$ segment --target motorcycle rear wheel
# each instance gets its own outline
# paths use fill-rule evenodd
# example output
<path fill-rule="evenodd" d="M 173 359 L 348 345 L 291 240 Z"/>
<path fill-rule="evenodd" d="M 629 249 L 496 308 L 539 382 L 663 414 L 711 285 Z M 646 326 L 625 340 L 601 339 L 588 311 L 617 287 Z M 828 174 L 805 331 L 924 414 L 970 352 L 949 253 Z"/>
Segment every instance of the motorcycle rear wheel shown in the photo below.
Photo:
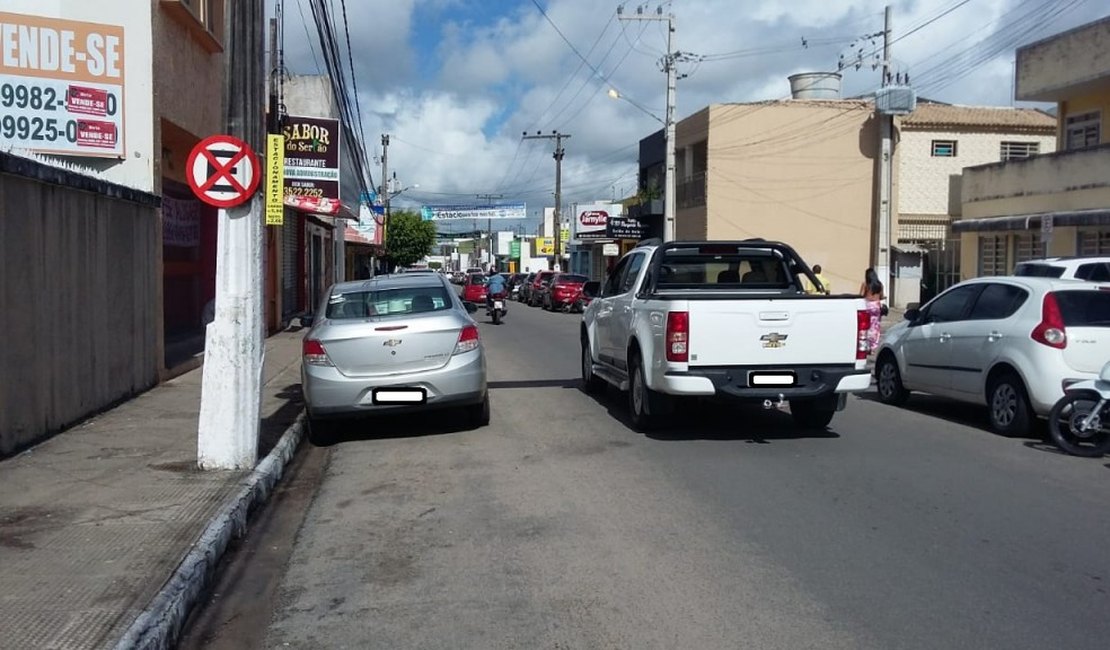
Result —
<path fill-rule="evenodd" d="M 1101 457 L 1110 452 L 1110 413 L 1105 409 L 1094 417 L 1098 418 L 1095 428 L 1085 431 L 1080 429 L 1081 422 L 1097 404 L 1099 400 L 1098 394 L 1087 392 L 1068 393 L 1055 404 L 1049 416 L 1049 428 L 1053 442 L 1063 451 L 1071 455 L 1093 458 Z"/>

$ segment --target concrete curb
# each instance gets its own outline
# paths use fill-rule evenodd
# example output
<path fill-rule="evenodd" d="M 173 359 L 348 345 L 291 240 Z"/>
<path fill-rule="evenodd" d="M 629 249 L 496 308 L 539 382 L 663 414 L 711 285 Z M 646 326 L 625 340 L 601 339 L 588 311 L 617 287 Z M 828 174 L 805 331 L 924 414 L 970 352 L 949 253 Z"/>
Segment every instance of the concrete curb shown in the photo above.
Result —
<path fill-rule="evenodd" d="M 268 499 L 275 485 L 282 477 L 285 465 L 291 460 L 303 436 L 304 418 L 303 412 L 286 431 L 270 453 L 261 461 L 247 478 L 238 492 L 224 503 L 208 524 L 204 531 L 158 593 L 130 625 L 115 646 L 116 650 L 146 649 L 168 649 L 175 646 L 190 612 L 200 599 L 212 579 L 219 562 L 233 536 L 238 538 L 246 531 L 250 511 Z"/>

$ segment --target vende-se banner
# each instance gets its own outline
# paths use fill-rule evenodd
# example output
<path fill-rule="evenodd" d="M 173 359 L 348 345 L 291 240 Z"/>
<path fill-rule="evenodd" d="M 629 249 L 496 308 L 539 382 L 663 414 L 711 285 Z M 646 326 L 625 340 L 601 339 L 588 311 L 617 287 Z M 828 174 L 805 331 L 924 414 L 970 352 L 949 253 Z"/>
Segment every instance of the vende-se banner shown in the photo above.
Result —
<path fill-rule="evenodd" d="M 118 158 L 126 157 L 124 138 L 124 28 L 119 26 L 0 12 L 0 148 L 11 147 L 52 154 Z"/>

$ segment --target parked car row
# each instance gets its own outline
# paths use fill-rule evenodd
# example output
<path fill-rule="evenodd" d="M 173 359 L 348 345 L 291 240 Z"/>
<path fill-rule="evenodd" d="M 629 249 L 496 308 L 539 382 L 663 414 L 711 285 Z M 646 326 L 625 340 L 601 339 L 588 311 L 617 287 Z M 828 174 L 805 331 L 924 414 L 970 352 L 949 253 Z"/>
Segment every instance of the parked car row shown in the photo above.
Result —
<path fill-rule="evenodd" d="M 550 311 L 581 312 L 589 303 L 590 298 L 582 291 L 590 278 L 583 275 L 546 270 L 527 274 L 514 274 L 509 281 L 510 297 L 531 306 L 538 306 Z"/>

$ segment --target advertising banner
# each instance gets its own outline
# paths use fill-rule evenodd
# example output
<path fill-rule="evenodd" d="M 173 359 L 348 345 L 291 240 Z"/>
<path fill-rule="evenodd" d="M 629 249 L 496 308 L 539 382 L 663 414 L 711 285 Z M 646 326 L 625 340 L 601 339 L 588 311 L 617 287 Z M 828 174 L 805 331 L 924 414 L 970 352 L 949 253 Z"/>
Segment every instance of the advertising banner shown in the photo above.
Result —
<path fill-rule="evenodd" d="M 644 225 L 638 220 L 628 217 L 611 216 L 608 221 L 607 226 L 607 233 L 609 238 L 638 240 L 643 239 L 645 232 Z"/>
<path fill-rule="evenodd" d="M 510 255 L 509 255 L 511 259 L 520 259 L 521 255 L 521 242 L 518 240 L 513 240 L 510 245 Z"/>
<path fill-rule="evenodd" d="M 284 180 L 286 203 L 303 210 L 328 215 L 338 214 L 340 197 L 340 170 L 341 150 L 339 121 L 335 119 L 299 116 L 287 116 L 284 121 L 283 132 L 285 145 Z"/>
<path fill-rule="evenodd" d="M 46 153 L 96 157 L 125 158 L 124 134 L 124 28 L 119 26 L 0 12 L 0 148 L 11 147 Z"/>
<path fill-rule="evenodd" d="M 284 220 L 284 136 L 269 134 L 267 138 L 266 170 L 265 207 L 265 219 L 266 225 L 282 225 Z"/>
<path fill-rule="evenodd" d="M 534 255 L 540 257 L 554 255 L 554 238 L 545 237 L 543 238 L 537 238 L 534 240 Z"/>
<path fill-rule="evenodd" d="M 527 215 L 525 203 L 492 206 L 462 205 L 426 205 L 421 207 L 421 213 L 423 220 L 440 220 L 491 219 L 525 219 Z"/>
<path fill-rule="evenodd" d="M 573 225 L 575 229 L 575 238 L 580 240 L 597 239 L 603 239 L 609 237 L 607 228 L 610 217 L 615 217 L 621 214 L 621 204 L 603 203 L 605 204 L 589 204 L 577 206 Z"/>
<path fill-rule="evenodd" d="M 199 201 L 191 199 L 179 199 L 168 196 L 163 196 L 162 203 L 163 241 L 164 245 L 178 247 L 196 247 L 200 244 L 201 210 L 202 205 Z"/>

